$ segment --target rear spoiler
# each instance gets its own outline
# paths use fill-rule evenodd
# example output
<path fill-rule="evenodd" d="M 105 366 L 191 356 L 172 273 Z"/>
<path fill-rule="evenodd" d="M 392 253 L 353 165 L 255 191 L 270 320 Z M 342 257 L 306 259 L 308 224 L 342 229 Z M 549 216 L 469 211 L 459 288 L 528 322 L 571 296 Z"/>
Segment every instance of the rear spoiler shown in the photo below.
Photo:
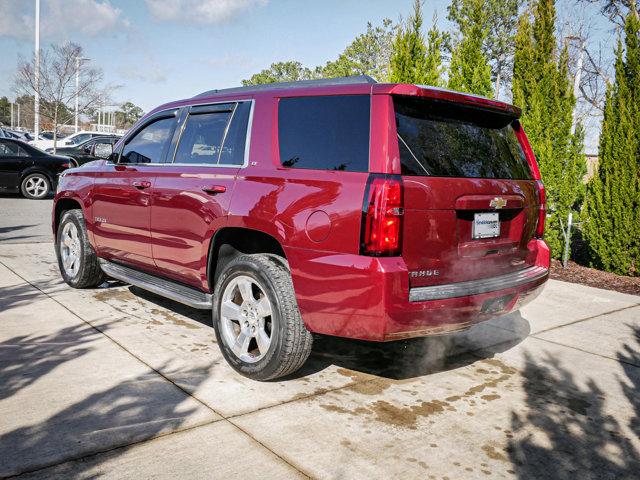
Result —
<path fill-rule="evenodd" d="M 507 103 L 491 99 L 481 96 L 430 86 L 407 84 L 374 84 L 372 87 L 372 94 L 386 94 L 408 96 L 415 96 L 464 105 L 478 109 L 490 111 L 504 115 L 514 120 L 520 118 L 522 112 L 520 108 Z"/>

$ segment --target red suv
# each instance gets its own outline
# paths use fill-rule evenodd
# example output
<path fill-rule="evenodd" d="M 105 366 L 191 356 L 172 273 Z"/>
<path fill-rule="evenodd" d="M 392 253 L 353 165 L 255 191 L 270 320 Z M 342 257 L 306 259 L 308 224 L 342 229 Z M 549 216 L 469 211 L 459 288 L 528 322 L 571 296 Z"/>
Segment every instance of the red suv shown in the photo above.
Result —
<path fill-rule="evenodd" d="M 535 296 L 548 277 L 550 251 L 542 239 L 545 219 L 544 191 L 535 159 L 519 121 L 520 109 L 494 100 L 428 87 L 404 84 L 378 84 L 366 76 L 216 90 L 159 107 L 141 119 L 115 147 L 113 156 L 67 171 L 60 180 L 52 217 L 59 267 L 65 282 L 76 288 L 94 287 L 109 276 L 196 308 L 211 309 L 219 346 L 231 366 L 248 377 L 264 380 L 287 375 L 301 367 L 312 350 L 312 332 L 380 342 L 450 332 L 516 309 Z"/>

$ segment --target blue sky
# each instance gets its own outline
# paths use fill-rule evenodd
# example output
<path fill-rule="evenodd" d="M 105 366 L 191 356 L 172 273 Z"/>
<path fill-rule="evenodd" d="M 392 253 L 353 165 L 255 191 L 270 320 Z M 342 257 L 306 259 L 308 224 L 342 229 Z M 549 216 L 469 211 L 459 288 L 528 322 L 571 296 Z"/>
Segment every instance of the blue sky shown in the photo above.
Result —
<path fill-rule="evenodd" d="M 103 68 L 106 83 L 120 86 L 112 96 L 116 103 L 131 101 L 147 111 L 167 101 L 188 97 L 209 89 L 238 86 L 242 80 L 277 61 L 297 60 L 310 68 L 335 59 L 356 36 L 365 31 L 368 20 L 378 26 L 385 17 L 395 21 L 411 13 L 413 0 L 76 0 L 41 0 L 41 46 L 68 41 L 80 43 L 94 66 Z M 30 58 L 33 53 L 34 21 L 34 0 L 0 0 L 0 95 L 15 98 L 12 88 L 15 71 L 20 58 Z M 559 38 L 582 30 L 588 34 L 590 51 L 597 53 L 600 47 L 610 69 L 614 40 L 613 25 L 599 14 L 598 6 L 569 0 L 556 0 L 558 15 L 557 27 Z M 601 116 L 584 102 L 578 102 L 587 131 L 587 150 L 595 151 Z M 450 26 L 446 19 L 449 0 L 424 0 L 425 32 L 431 23 L 434 12 L 438 13 L 440 29 L 449 30 Z M 576 58 L 576 45 L 572 45 L 572 59 Z"/>
<path fill-rule="evenodd" d="M 239 85 L 241 80 L 277 61 L 295 59 L 311 67 L 333 59 L 360 33 L 366 30 L 367 20 L 378 25 L 385 17 L 394 20 L 411 12 L 412 0 L 369 0 L 365 2 L 354 0 L 297 1 L 291 0 L 42 0 L 41 45 L 69 40 L 81 44 L 94 65 L 103 68 L 106 82 L 122 85 L 113 95 L 117 101 L 130 100 L 148 110 L 168 100 L 190 96 L 205 90 Z M 0 94 L 13 98 L 12 79 L 20 56 L 26 58 L 32 56 L 34 0 L 0 0 L 0 49 L 3 53 L 0 68 Z M 428 1 L 425 7 L 425 17 L 430 20 L 435 9 L 444 20 L 449 0 Z"/>

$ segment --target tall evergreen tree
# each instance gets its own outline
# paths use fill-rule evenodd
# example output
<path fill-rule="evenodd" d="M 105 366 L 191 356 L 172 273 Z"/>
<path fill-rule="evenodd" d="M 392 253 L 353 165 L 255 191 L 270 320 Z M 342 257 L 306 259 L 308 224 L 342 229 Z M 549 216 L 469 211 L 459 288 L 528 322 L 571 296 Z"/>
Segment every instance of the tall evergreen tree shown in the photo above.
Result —
<path fill-rule="evenodd" d="M 437 16 L 434 15 L 431 29 L 427 32 L 427 45 L 426 50 L 424 76 L 423 83 L 426 85 L 437 86 L 439 87 L 444 86 L 444 78 L 443 80 L 444 67 L 442 63 L 443 59 L 443 51 L 447 46 L 449 37 L 447 33 L 439 31 L 437 27 Z"/>
<path fill-rule="evenodd" d="M 640 64 L 640 21 L 633 11 L 627 15 L 625 26 L 625 49 L 620 38 L 616 50 L 615 83 L 608 88 L 599 149 L 599 164 L 597 173 L 588 184 L 586 207 L 587 219 L 584 226 L 584 232 L 587 239 L 595 266 L 620 274 L 640 275 Z"/>
<path fill-rule="evenodd" d="M 390 81 L 396 83 L 407 83 L 422 84 L 426 83 L 425 74 L 425 64 L 426 48 L 424 39 L 421 32 L 423 20 L 420 0 L 415 0 L 413 13 L 405 23 L 398 28 L 395 40 L 393 46 L 393 52 L 390 63 Z"/>
<path fill-rule="evenodd" d="M 487 20 L 487 12 L 484 7 L 484 0 L 454 0 L 449 8 L 449 19 L 457 23 L 460 33 L 460 37 L 454 47 L 451 58 L 448 88 L 486 96 L 492 96 L 491 70 L 484 48 L 489 32 Z"/>
<path fill-rule="evenodd" d="M 520 17 L 515 42 L 514 66 L 512 83 L 513 103 L 524 109 L 521 122 L 526 131 L 540 167 L 542 178 L 546 186 L 548 213 L 546 239 L 555 257 L 561 256 L 563 239 L 561 219 L 566 219 L 569 212 L 577 206 L 583 192 L 582 179 L 586 170 L 583 148 L 583 129 L 579 125 L 575 133 L 571 134 L 575 100 L 568 68 L 568 53 L 566 47 L 557 53 L 555 30 L 555 9 L 554 0 L 535 0 L 532 12 L 526 12 Z"/>

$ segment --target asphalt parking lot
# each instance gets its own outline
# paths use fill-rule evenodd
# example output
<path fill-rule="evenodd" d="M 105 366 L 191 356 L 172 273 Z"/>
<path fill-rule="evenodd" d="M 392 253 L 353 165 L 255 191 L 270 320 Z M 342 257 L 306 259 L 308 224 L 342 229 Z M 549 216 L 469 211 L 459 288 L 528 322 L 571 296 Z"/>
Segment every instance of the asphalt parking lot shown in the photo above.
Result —
<path fill-rule="evenodd" d="M 324 337 L 316 338 L 313 355 L 302 371 L 283 381 L 256 383 L 236 374 L 225 363 L 215 343 L 209 315 L 115 282 L 94 290 L 70 290 L 59 277 L 48 227 L 51 201 L 35 201 L 0 196 L 0 475 L 42 478 L 305 478 L 404 478 L 447 479 L 467 478 L 631 479 L 640 476 L 640 297 L 550 280 L 544 293 L 523 311 L 500 318 L 455 335 L 381 345 Z"/>

